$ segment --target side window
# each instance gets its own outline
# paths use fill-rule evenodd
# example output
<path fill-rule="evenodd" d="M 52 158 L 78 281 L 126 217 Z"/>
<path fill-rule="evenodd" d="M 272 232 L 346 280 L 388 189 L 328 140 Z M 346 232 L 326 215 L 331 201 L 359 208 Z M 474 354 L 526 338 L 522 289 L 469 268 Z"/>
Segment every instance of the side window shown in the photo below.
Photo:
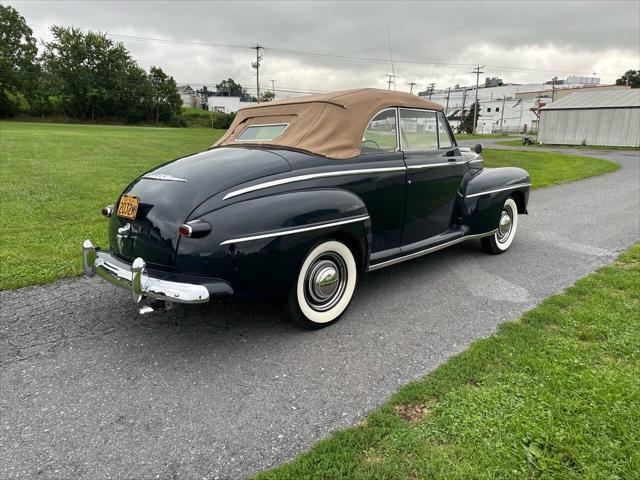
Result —
<path fill-rule="evenodd" d="M 447 122 L 443 113 L 439 111 L 438 116 L 439 144 L 441 148 L 450 148 L 454 146 L 454 142 L 450 132 L 449 128 L 447 128 Z"/>
<path fill-rule="evenodd" d="M 389 109 L 381 112 L 372 119 L 364 133 L 362 141 L 362 154 L 370 153 L 391 152 L 397 150 L 397 130 L 395 109 Z"/>
<path fill-rule="evenodd" d="M 400 109 L 400 137 L 403 150 L 423 150 L 438 149 L 436 117 L 435 111 L 418 110 Z"/>

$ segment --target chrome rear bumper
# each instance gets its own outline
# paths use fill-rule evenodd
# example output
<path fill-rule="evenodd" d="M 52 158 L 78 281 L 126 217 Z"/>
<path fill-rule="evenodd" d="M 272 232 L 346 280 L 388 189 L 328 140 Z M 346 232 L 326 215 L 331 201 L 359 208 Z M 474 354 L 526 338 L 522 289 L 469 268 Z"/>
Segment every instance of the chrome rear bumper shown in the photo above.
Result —
<path fill-rule="evenodd" d="M 145 297 L 164 301 L 182 303 L 206 303 L 210 297 L 209 290 L 203 285 L 175 282 L 152 277 L 147 274 L 146 264 L 142 258 L 138 258 L 130 265 L 97 248 L 88 239 L 83 242 L 83 263 L 85 275 L 91 276 L 98 275 L 113 284 L 131 290 L 134 300 L 137 304 Z"/>

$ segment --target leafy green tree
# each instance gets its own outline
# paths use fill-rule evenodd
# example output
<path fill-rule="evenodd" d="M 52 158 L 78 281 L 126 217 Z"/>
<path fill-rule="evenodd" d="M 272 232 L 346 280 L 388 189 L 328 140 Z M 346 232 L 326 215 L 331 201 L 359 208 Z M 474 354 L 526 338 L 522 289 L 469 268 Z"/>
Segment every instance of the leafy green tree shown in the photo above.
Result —
<path fill-rule="evenodd" d="M 156 124 L 163 120 L 169 120 L 175 114 L 180 112 L 182 103 L 180 96 L 177 91 L 176 84 L 173 78 L 165 74 L 161 68 L 157 67 L 151 67 L 148 77 L 150 83 L 152 106 L 154 113 Z"/>
<path fill-rule="evenodd" d="M 459 133 L 463 132 L 469 134 L 473 133 L 474 127 L 474 119 L 477 125 L 477 120 L 480 116 L 479 112 L 476 118 L 475 114 L 476 110 L 479 107 L 478 102 L 474 102 L 470 109 L 468 114 L 464 117 L 460 124 L 458 128 Z"/>
<path fill-rule="evenodd" d="M 640 88 L 640 70 L 627 70 L 621 77 L 616 80 L 616 85 L 627 85 L 633 88 Z"/>
<path fill-rule="evenodd" d="M 228 78 L 227 80 L 224 80 L 215 86 L 217 95 L 222 96 L 234 96 L 239 97 L 243 101 L 253 101 L 251 96 L 246 89 L 232 79 Z"/>
<path fill-rule="evenodd" d="M 33 32 L 28 26 L 24 18 L 13 7 L 0 5 L 0 116 L 8 116 L 13 114 L 17 111 L 16 98 L 23 95 L 24 89 L 32 86 L 38 75 L 38 66 L 36 62 L 37 48 Z"/>
<path fill-rule="evenodd" d="M 114 42 L 101 33 L 91 32 L 83 33 L 79 28 L 54 26 L 50 29 L 54 39 L 46 44 L 42 59 L 42 63 L 45 73 L 57 79 L 58 91 L 54 92 L 59 96 L 63 113 L 82 118 L 94 120 L 100 117 L 123 117 L 123 113 L 133 107 L 128 103 L 133 98 L 142 98 L 147 90 L 145 75 L 140 75 L 140 69 L 122 44 Z M 138 108 L 140 102 L 134 102 Z"/>
<path fill-rule="evenodd" d="M 240 97 L 246 93 L 244 88 L 239 84 L 229 77 L 228 79 L 222 81 L 215 86 L 217 94 L 220 96 L 233 96 Z"/>
<path fill-rule="evenodd" d="M 261 100 L 262 102 L 266 102 L 275 100 L 275 94 L 271 91 L 268 90 L 261 95 Z"/>

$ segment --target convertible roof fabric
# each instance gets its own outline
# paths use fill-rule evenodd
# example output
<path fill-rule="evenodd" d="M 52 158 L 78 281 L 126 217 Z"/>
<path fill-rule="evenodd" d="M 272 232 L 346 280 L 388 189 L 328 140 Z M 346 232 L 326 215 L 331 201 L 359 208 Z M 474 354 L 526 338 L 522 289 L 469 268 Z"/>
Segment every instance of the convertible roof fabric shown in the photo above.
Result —
<path fill-rule="evenodd" d="M 304 96 L 274 101 L 243 108 L 238 111 L 233 122 L 225 134 L 213 146 L 249 146 L 254 145 L 282 147 L 305 151 L 330 158 L 343 159 L 358 156 L 361 151 L 363 134 L 373 116 L 383 109 L 391 107 L 401 107 L 436 110 L 442 110 L 442 106 L 412 94 L 371 88 L 367 88 L 316 95 Z M 237 137 L 248 125 L 288 123 L 288 126 L 281 135 L 272 140 L 256 142 L 236 141 Z"/>

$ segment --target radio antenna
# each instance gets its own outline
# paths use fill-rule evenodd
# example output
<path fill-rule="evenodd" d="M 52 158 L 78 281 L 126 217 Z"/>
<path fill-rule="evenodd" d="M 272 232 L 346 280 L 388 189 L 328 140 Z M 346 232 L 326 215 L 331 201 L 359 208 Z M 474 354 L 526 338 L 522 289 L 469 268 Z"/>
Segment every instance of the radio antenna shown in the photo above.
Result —
<path fill-rule="evenodd" d="M 390 33 L 388 25 L 386 25 L 387 34 L 388 40 L 388 44 L 392 74 L 393 78 L 395 79 L 395 72 L 393 59 L 392 54 L 391 42 Z M 394 90 L 396 90 L 395 80 L 394 82 Z"/>

